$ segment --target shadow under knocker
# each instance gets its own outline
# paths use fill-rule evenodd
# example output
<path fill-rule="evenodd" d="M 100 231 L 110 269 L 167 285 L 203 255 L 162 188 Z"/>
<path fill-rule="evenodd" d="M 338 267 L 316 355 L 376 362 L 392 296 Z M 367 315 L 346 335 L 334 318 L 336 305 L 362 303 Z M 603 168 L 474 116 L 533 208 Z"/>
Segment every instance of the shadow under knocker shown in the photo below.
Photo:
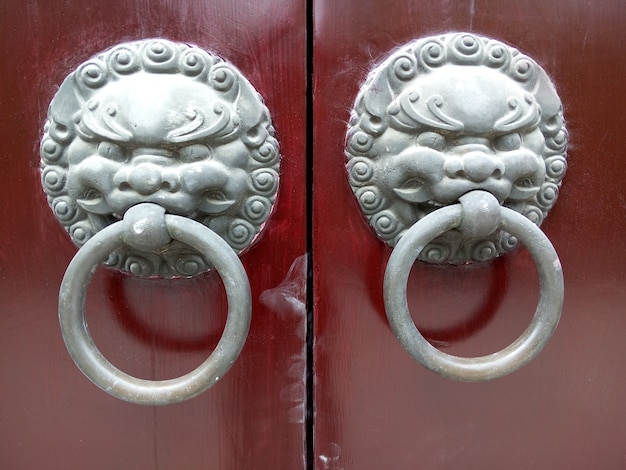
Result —
<path fill-rule="evenodd" d="M 429 343 L 438 348 L 446 348 L 470 338 L 488 326 L 496 316 L 507 292 L 508 280 L 507 259 L 499 258 L 491 262 L 488 289 L 479 305 L 465 315 L 462 320 L 446 327 L 434 328 L 420 328 L 421 333 Z"/>
<path fill-rule="evenodd" d="M 134 338 L 147 345 L 151 345 L 159 350 L 181 352 L 209 352 L 215 347 L 221 335 L 225 319 L 225 315 L 220 312 L 221 319 L 218 324 L 200 332 L 196 331 L 192 334 L 178 336 L 164 329 L 158 329 L 143 317 L 143 315 L 132 308 L 130 300 L 125 291 L 125 281 L 129 278 L 122 273 L 117 273 L 107 278 L 107 292 L 111 305 L 111 315 L 122 328 Z M 214 271 L 201 276 L 200 280 L 212 285 L 217 284 L 222 285 L 219 276 Z M 196 279 L 181 279 L 176 282 L 196 282 Z M 178 311 L 170 314 L 180 314 Z M 220 299 L 220 305 L 224 302 Z"/>
<path fill-rule="evenodd" d="M 509 277 L 507 267 L 509 263 L 508 259 L 500 257 L 489 262 L 489 277 L 488 288 L 483 297 L 483 301 L 469 312 L 463 314 L 462 319 L 458 320 L 446 327 L 419 327 L 420 331 L 426 340 L 435 347 L 445 349 L 472 337 L 487 327 L 496 316 L 501 305 L 506 295 Z M 384 305 L 382 300 L 372 289 L 370 297 L 372 302 L 379 304 L 378 311 L 382 320 L 387 322 L 387 317 L 384 311 Z M 384 273 L 378 267 L 377 260 L 372 260 L 372 266 L 369 271 L 377 273 L 375 284 L 382 285 Z M 419 313 L 415 314 L 416 325 L 420 326 Z M 422 266 L 418 263 L 414 268 L 419 270 Z M 448 269 L 447 265 L 434 267 Z"/>

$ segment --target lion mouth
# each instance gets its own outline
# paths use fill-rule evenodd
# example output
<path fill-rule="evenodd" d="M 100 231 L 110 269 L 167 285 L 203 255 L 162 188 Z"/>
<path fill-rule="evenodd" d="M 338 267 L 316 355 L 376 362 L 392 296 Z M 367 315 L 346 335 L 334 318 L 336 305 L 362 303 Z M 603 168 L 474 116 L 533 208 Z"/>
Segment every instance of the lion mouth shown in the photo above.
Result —
<path fill-rule="evenodd" d="M 198 213 L 205 215 L 217 215 L 227 212 L 237 201 L 229 199 L 220 191 L 210 191 L 203 194 L 199 197 L 181 193 L 173 194 L 167 191 L 158 191 L 149 195 L 142 195 L 132 190 L 115 190 L 110 194 L 106 196 L 94 189 L 90 189 L 83 197 L 76 199 L 77 204 L 88 213 L 100 215 L 114 215 L 122 219 L 124 213 L 132 206 L 142 203 L 155 203 L 165 208 L 168 213 L 190 217 Z"/>
<path fill-rule="evenodd" d="M 531 178 L 521 178 L 514 183 L 512 187 L 509 195 L 507 199 L 518 201 L 523 201 L 528 200 L 535 196 L 540 189 L 540 187 L 533 182 Z"/>
<path fill-rule="evenodd" d="M 101 215 L 108 215 L 114 212 L 104 196 L 98 192 L 94 190 L 89 190 L 85 198 L 77 198 L 76 201 L 79 206 L 85 210 L 90 213 Z"/>
<path fill-rule="evenodd" d="M 435 184 L 430 184 L 414 178 L 410 179 L 402 187 L 392 189 L 397 197 L 412 204 L 428 204 L 438 206 L 451 204 L 458 200 L 465 193 L 475 190 L 484 190 L 493 194 L 501 203 L 507 200 L 524 201 L 533 197 L 540 189 L 531 177 L 523 177 L 512 183 L 505 179 L 489 178 L 482 182 L 478 183 L 465 179 L 450 179 L 442 180 Z"/>

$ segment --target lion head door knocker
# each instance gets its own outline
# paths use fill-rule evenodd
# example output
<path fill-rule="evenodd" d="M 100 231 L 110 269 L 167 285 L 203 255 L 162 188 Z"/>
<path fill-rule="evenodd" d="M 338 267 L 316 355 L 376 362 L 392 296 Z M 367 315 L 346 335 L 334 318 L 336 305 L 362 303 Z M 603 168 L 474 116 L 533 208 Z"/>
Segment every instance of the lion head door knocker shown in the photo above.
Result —
<path fill-rule="evenodd" d="M 563 302 L 563 282 L 560 262 L 550 242 L 538 227 L 556 201 L 566 166 L 567 133 L 564 124 L 560 99 L 546 74 L 535 61 L 499 41 L 466 33 L 453 33 L 416 40 L 399 49 L 370 73 L 357 98 L 351 116 L 346 141 L 347 166 L 350 183 L 363 212 L 379 237 L 394 248 L 386 270 L 384 285 L 385 308 L 392 328 L 402 344 L 414 358 L 435 372 L 456 379 L 470 381 L 489 379 L 507 374 L 527 363 L 541 350 L 557 326 Z M 490 260 L 512 249 L 519 241 L 525 245 L 536 263 L 540 280 L 540 301 L 531 325 L 512 345 L 491 355 L 474 358 L 464 358 L 445 354 L 429 344 L 415 327 L 407 307 L 406 287 L 409 271 L 416 258 L 427 262 L 457 264 Z"/>
<path fill-rule="evenodd" d="M 75 362 L 93 382 L 116 397 L 143 404 L 162 404 L 186 400 L 206 390 L 228 370 L 241 351 L 248 332 L 251 306 L 249 282 L 237 254 L 251 245 L 272 211 L 278 185 L 279 152 L 270 115 L 259 94 L 233 65 L 197 47 L 159 39 L 122 43 L 86 61 L 66 78 L 51 103 L 41 145 L 42 181 L 50 206 L 80 250 L 70 264 L 61 286 L 59 312 L 64 339 Z M 91 275 L 99 263 L 136 275 L 150 277 L 193 276 L 214 267 L 221 275 L 228 298 L 228 318 L 222 338 L 211 356 L 199 368 L 177 379 L 162 381 L 141 380 L 127 375 L 112 366 L 97 350 L 84 322 L 84 295 Z"/>

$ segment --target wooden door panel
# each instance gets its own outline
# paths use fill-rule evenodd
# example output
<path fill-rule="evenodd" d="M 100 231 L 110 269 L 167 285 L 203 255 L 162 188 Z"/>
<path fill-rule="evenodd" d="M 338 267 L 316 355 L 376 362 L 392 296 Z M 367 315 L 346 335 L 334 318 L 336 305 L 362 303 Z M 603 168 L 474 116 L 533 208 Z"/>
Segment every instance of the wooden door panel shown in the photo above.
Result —
<path fill-rule="evenodd" d="M 317 1 L 314 5 L 315 44 L 314 159 L 314 204 L 313 233 L 315 325 L 315 469 L 499 468 L 618 468 L 626 463 L 622 424 L 626 415 L 622 397 L 626 379 L 620 368 L 626 349 L 622 338 L 625 328 L 626 282 L 623 231 L 626 224 L 622 151 L 625 143 L 623 107 L 626 99 L 623 89 L 626 9 L 623 2 L 542 1 L 399 1 L 392 4 L 368 0 L 349 2 Z M 361 214 L 346 178 L 344 148 L 347 123 L 358 90 L 369 72 L 395 49 L 413 39 L 451 31 L 470 31 L 504 41 L 534 58 L 550 75 L 563 102 L 570 139 L 569 166 L 558 201 L 542 226 L 560 256 L 565 276 L 565 303 L 559 327 L 548 345 L 531 364 L 504 378 L 482 383 L 460 383 L 435 375 L 412 360 L 394 337 L 385 317 L 382 295 L 382 278 L 391 249 L 377 239 Z M 409 301 L 413 318 L 428 339 L 448 353 L 467 356 L 482 355 L 503 348 L 523 332 L 534 312 L 538 290 L 537 274 L 528 253 L 522 247 L 493 262 L 477 266 L 432 266 L 416 262 L 409 281 Z"/>
<path fill-rule="evenodd" d="M 314 198 L 313 240 L 315 295 L 315 468 L 523 468 L 615 466 L 624 465 L 622 390 L 626 384 L 621 372 L 624 290 L 624 186 L 620 153 L 624 146 L 622 89 L 625 9 L 621 2 L 460 2 L 332 2 L 316 0 L 313 4 L 315 44 Z M 44 4 L 33 1 L 0 4 L 2 35 L 0 158 L 6 177 L 0 190 L 0 350 L 3 378 L 0 405 L 0 465 L 9 468 L 296 468 L 304 467 L 305 283 L 305 79 L 305 5 L 301 2 L 166 1 Z M 190 402 L 159 408 L 131 405 L 112 398 L 92 385 L 73 365 L 61 340 L 56 313 L 58 285 L 75 249 L 51 214 L 40 187 L 38 146 L 48 103 L 64 77 L 86 58 L 118 42 L 157 36 L 197 44 L 222 56 L 239 68 L 266 99 L 281 143 L 281 185 L 276 209 L 259 242 L 241 258 L 251 280 L 254 303 L 250 337 L 237 363 L 219 384 Z M 487 383 L 461 384 L 433 375 L 411 360 L 390 332 L 382 304 L 382 277 L 390 249 L 377 240 L 361 216 L 345 177 L 343 148 L 347 119 L 355 96 L 368 71 L 392 50 L 413 38 L 456 30 L 472 31 L 503 40 L 535 58 L 553 79 L 564 103 L 570 138 L 569 167 L 558 203 L 542 227 L 558 250 L 566 275 L 566 301 L 557 333 L 535 362 L 508 377 Z M 148 378 L 172 377 L 194 367 L 209 354 L 224 324 L 224 294 L 214 272 L 192 280 L 147 281 L 100 269 L 91 285 L 87 308 L 90 328 L 103 352 L 125 371 Z M 448 268 L 416 264 L 409 283 L 411 311 L 420 329 L 448 353 L 468 355 L 483 354 L 509 344 L 529 323 L 537 293 L 536 272 L 528 254 L 522 249 L 484 266 Z"/>
<path fill-rule="evenodd" d="M 6 176 L 0 190 L 0 313 L 2 385 L 0 395 L 0 468 L 186 468 L 303 468 L 304 460 L 305 311 L 293 306 L 304 300 L 305 208 L 306 131 L 305 6 L 303 1 L 281 0 L 268 2 L 206 1 L 37 2 L 30 1 L 6 1 L 0 5 L 1 43 L 0 105 L 2 112 L 0 164 Z M 253 315 L 248 341 L 235 365 L 219 383 L 195 399 L 165 407 L 142 407 L 114 399 L 91 384 L 71 361 L 61 338 L 57 314 L 58 290 L 63 273 L 76 250 L 48 207 L 39 179 L 39 144 L 49 103 L 64 77 L 89 57 L 119 42 L 156 37 L 196 44 L 225 58 L 237 67 L 264 97 L 276 128 L 282 156 L 280 189 L 275 209 L 259 241 L 241 257 L 252 287 Z M 98 346 L 122 370 L 146 378 L 174 377 L 190 370 L 208 356 L 219 337 L 225 321 L 225 298 L 219 277 L 215 273 L 172 281 L 138 279 L 101 269 L 90 284 L 87 306 L 88 323 Z M 291 278 L 284 280 L 293 265 Z"/>

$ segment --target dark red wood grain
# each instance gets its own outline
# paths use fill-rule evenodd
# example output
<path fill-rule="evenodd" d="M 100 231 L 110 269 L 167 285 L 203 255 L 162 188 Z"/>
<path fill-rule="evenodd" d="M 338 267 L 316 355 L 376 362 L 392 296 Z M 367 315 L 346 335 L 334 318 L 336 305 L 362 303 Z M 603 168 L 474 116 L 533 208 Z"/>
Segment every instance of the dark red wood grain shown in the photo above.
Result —
<path fill-rule="evenodd" d="M 304 1 L 276 0 L 269 2 L 233 1 L 77 1 L 49 2 L 8 0 L 0 3 L 0 167 L 3 173 L 0 202 L 0 469 L 296 469 L 304 466 L 305 310 L 293 307 L 293 300 L 304 301 L 305 270 L 296 269 L 289 285 L 282 284 L 291 266 L 302 267 L 298 262 L 306 252 L 305 175 L 306 132 L 305 7 Z M 58 289 L 64 270 L 76 250 L 48 208 L 39 180 L 39 142 L 49 102 L 65 76 L 88 57 L 120 42 L 157 36 L 197 44 L 227 59 L 242 71 L 264 98 L 270 110 L 281 146 L 281 184 L 276 209 L 258 243 L 241 257 L 252 286 L 253 315 L 249 338 L 236 364 L 216 386 L 191 401 L 159 408 L 137 406 L 114 399 L 91 384 L 74 365 L 63 345 L 57 318 Z M 191 280 L 161 281 L 141 280 L 101 269 L 90 285 L 87 307 L 89 325 L 98 346 L 121 370 L 147 378 L 174 377 L 192 369 L 210 353 L 223 328 L 226 305 L 219 277 L 210 273 Z"/>
<path fill-rule="evenodd" d="M 315 454 L 308 463 L 317 470 L 437 469 L 620 468 L 626 466 L 624 375 L 626 316 L 626 187 L 623 157 L 625 147 L 626 4 L 621 0 L 504 0 L 394 0 L 311 0 L 314 30 L 307 32 L 304 0 L 135 0 L 42 2 L 34 0 L 4 0 L 0 5 L 0 260 L 0 469 L 159 469 L 288 470 L 305 468 L 305 256 L 307 230 L 312 230 L 314 271 L 314 354 Z M 158 36 L 193 43 L 217 53 L 237 66 L 266 99 L 282 146 L 281 183 L 276 209 L 259 241 L 241 257 L 251 281 L 254 303 L 250 335 L 238 362 L 216 386 L 191 401 L 164 407 L 144 407 L 121 402 L 93 386 L 73 364 L 62 343 L 57 316 L 58 288 L 66 266 L 76 250 L 48 208 L 39 181 L 39 142 L 48 104 L 64 77 L 84 60 L 118 42 Z M 558 202 L 542 226 L 560 255 L 565 275 L 566 298 L 561 323 L 550 343 L 534 362 L 510 376 L 487 383 L 463 384 L 436 376 L 413 361 L 395 339 L 387 323 L 382 302 L 382 278 L 390 249 L 377 239 L 360 214 L 344 173 L 344 135 L 354 98 L 367 73 L 392 50 L 415 38 L 455 30 L 473 31 L 505 41 L 536 59 L 553 79 L 564 104 L 570 138 L 569 167 Z M 104 354 L 125 371 L 146 378 L 170 378 L 192 369 L 209 354 L 222 331 L 226 307 L 220 279 L 213 272 L 191 280 L 142 280 L 101 269 L 91 283 L 87 305 L 89 328 Z M 510 343 L 527 325 L 537 302 L 537 277 L 530 256 L 522 249 L 486 265 L 457 267 L 415 265 L 409 283 L 409 301 L 414 320 L 427 337 L 445 351 L 465 356 L 489 353 Z M 306 155 L 306 34 L 314 34 L 314 150 Z M 306 226 L 306 159 L 313 164 L 313 224 Z"/>
<path fill-rule="evenodd" d="M 626 74 L 626 5 L 621 1 L 423 1 L 382 2 L 374 0 L 339 2 L 319 0 L 314 3 L 315 41 L 314 164 L 315 402 L 315 468 L 322 470 L 434 469 L 621 468 L 626 464 L 624 389 L 626 277 L 624 149 L 626 145 L 623 78 Z M 565 302 L 561 322 L 549 344 L 531 364 L 509 376 L 486 383 L 459 383 L 434 375 L 411 359 L 394 337 L 386 321 L 382 299 L 382 276 L 391 250 L 373 234 L 362 217 L 345 176 L 344 137 L 354 99 L 368 72 L 394 49 L 415 38 L 451 31 L 472 31 L 499 39 L 534 57 L 551 76 L 562 99 L 570 137 L 569 166 L 558 202 L 542 226 L 559 254 L 565 274 Z M 470 356 L 486 354 L 506 346 L 526 328 L 535 309 L 538 289 L 536 271 L 526 250 L 521 249 L 483 266 L 439 267 L 416 263 L 409 282 L 409 303 L 417 326 L 447 353 Z"/>

